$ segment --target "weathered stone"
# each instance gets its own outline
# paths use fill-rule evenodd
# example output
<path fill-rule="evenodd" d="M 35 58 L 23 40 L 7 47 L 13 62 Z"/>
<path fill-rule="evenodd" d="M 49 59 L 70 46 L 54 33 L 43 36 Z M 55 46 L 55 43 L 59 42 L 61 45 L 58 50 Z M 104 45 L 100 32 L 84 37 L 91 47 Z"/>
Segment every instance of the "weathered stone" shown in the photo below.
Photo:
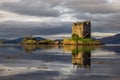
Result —
<path fill-rule="evenodd" d="M 85 22 L 81 22 L 73 23 L 72 28 L 72 34 L 76 34 L 77 35 L 81 38 L 91 38 L 91 22 L 89 21 L 83 21 Z"/>

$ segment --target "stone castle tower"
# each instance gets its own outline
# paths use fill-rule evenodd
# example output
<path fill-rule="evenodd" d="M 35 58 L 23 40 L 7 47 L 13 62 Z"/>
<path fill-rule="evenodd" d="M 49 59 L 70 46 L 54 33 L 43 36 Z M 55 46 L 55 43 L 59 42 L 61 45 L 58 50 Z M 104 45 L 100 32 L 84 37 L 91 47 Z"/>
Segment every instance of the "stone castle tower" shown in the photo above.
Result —
<path fill-rule="evenodd" d="M 81 38 L 91 38 L 91 22 L 89 21 L 83 21 L 85 22 L 81 22 L 73 23 L 72 28 L 72 34 L 76 34 L 77 35 Z"/>

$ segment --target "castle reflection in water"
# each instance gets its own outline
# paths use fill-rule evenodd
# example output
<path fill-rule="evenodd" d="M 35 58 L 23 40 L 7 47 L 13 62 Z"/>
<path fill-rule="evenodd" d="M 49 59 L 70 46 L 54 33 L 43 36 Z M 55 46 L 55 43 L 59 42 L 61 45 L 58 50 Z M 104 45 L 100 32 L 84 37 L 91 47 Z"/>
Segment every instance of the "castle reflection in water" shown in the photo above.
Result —
<path fill-rule="evenodd" d="M 77 69 L 82 68 L 90 68 L 91 62 L 91 51 L 89 50 L 79 50 L 79 48 L 75 47 L 77 48 L 73 50 L 72 53 L 72 60 L 73 68 Z"/>
<path fill-rule="evenodd" d="M 63 48 L 63 50 L 67 52 L 68 51 L 72 53 L 72 61 L 71 61 L 73 65 L 74 70 L 75 69 L 86 68 L 90 68 L 91 64 L 91 50 L 97 48 L 95 47 L 100 47 L 98 46 L 69 46 L 71 45 L 65 46 L 37 46 L 31 45 L 33 46 L 23 46 L 24 51 L 29 52 L 27 53 L 32 53 L 33 52 L 37 49 L 42 49 L 47 50 L 55 48 Z"/>

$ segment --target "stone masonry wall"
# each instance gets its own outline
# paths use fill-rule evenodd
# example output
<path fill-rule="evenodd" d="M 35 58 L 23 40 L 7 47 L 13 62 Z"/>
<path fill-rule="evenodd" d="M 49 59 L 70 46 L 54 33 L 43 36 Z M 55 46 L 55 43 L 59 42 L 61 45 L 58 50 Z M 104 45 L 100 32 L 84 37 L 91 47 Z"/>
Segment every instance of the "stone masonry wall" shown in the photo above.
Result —
<path fill-rule="evenodd" d="M 85 22 L 81 22 L 73 23 L 72 28 L 72 34 L 76 34 L 81 38 L 91 38 L 91 25 L 90 21 L 83 21 Z"/>

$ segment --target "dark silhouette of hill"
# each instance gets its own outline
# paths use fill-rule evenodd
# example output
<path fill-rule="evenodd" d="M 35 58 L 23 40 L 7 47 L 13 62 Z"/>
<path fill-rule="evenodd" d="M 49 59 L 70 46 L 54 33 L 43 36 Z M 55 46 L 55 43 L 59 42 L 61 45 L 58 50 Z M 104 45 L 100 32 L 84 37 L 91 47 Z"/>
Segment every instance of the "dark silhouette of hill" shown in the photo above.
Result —
<path fill-rule="evenodd" d="M 5 43 L 18 43 L 22 41 L 23 39 L 23 37 L 20 38 L 11 40 L 6 40 Z"/>
<path fill-rule="evenodd" d="M 33 37 L 37 40 L 47 40 L 45 38 L 39 37 Z"/>
<path fill-rule="evenodd" d="M 7 43 L 14 44 L 19 43 L 25 38 L 23 37 L 15 39 L 11 40 L 3 39 L 0 39 L 5 42 L 3 43 Z M 46 40 L 44 38 L 40 37 L 32 37 L 35 38 L 37 40 Z"/>
<path fill-rule="evenodd" d="M 98 39 L 104 44 L 120 44 L 120 34 L 115 34 L 117 35 L 106 37 L 105 37 L 101 39 Z"/>
<path fill-rule="evenodd" d="M 56 39 L 53 41 L 63 41 L 63 39 Z"/>

